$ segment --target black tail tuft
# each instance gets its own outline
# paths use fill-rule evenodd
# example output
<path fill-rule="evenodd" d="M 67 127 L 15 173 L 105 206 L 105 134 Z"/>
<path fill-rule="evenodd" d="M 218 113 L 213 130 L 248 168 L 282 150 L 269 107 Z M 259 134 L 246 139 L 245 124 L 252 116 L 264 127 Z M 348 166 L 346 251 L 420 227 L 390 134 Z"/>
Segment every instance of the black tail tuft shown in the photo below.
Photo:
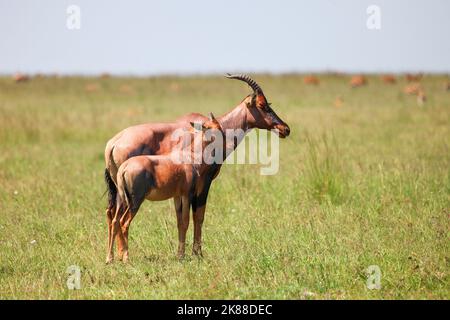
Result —
<path fill-rule="evenodd" d="M 115 205 L 116 198 L 117 194 L 117 188 L 114 182 L 113 181 L 108 169 L 105 169 L 105 173 L 104 173 L 106 185 L 107 185 L 108 199 L 108 209 L 112 209 Z"/>

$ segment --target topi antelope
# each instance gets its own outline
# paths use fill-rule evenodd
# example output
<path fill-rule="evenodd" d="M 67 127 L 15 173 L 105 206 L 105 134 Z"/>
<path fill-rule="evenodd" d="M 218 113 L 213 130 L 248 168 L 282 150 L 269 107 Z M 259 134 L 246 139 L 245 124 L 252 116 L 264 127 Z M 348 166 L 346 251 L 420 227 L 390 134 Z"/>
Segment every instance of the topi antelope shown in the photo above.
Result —
<path fill-rule="evenodd" d="M 403 90 L 405 94 L 409 95 L 416 96 L 416 101 L 419 106 L 423 106 L 426 102 L 427 98 L 426 94 L 420 83 L 413 83 L 411 84 L 406 86 Z"/>
<path fill-rule="evenodd" d="M 352 88 L 354 88 L 362 86 L 367 84 L 367 78 L 361 75 L 357 75 L 359 76 L 353 76 L 350 81 L 350 84 Z"/>
<path fill-rule="evenodd" d="M 27 75 L 19 73 L 18 73 L 13 76 L 13 80 L 17 83 L 26 82 L 30 80 L 30 77 Z"/>
<path fill-rule="evenodd" d="M 318 78 L 312 75 L 311 75 L 304 77 L 303 81 L 305 83 L 303 84 L 315 85 L 319 85 L 319 83 L 320 83 Z"/>
<path fill-rule="evenodd" d="M 382 76 L 382 81 L 387 84 L 395 84 L 396 82 L 396 78 L 392 75 L 386 75 Z"/>
<path fill-rule="evenodd" d="M 450 81 L 447 81 L 443 83 L 443 87 L 444 91 L 450 91 Z"/>
<path fill-rule="evenodd" d="M 142 155 L 162 155 L 170 152 L 179 142 L 171 139 L 173 133 L 179 129 L 190 129 L 190 121 L 195 122 L 205 121 L 207 118 L 200 114 L 192 113 L 180 118 L 176 121 L 172 123 L 150 123 L 133 126 L 125 129 L 108 141 L 105 150 L 105 162 L 106 168 L 104 173 L 108 191 L 108 205 L 106 211 L 108 227 L 108 237 L 111 237 L 111 231 L 113 216 L 116 210 L 117 184 L 117 172 L 121 164 L 131 157 Z M 119 240 L 119 252 L 122 252 L 121 243 Z M 120 228 L 119 234 L 123 231 Z"/>
<path fill-rule="evenodd" d="M 205 185 L 209 169 L 218 164 L 207 164 L 203 161 L 196 163 L 190 161 L 186 163 L 175 161 L 182 158 L 182 153 L 188 151 L 191 156 L 198 150 L 202 160 L 206 157 L 213 157 L 213 154 L 206 154 L 205 148 L 209 141 L 216 141 L 218 134 L 225 141 L 223 131 L 218 121 L 210 114 L 210 120 L 203 123 L 200 132 L 195 129 L 196 125 L 192 122 L 193 132 L 193 142 L 187 148 L 177 147 L 167 155 L 145 155 L 133 157 L 127 160 L 120 166 L 117 176 L 117 182 L 118 194 L 115 215 L 112 222 L 112 230 L 109 239 L 109 250 L 107 262 L 111 262 L 113 258 L 113 247 L 114 239 L 118 234 L 122 249 L 122 259 L 125 263 L 128 259 L 128 229 L 139 208 L 145 199 L 152 201 L 161 201 L 174 198 L 179 236 L 178 258 L 184 257 L 186 236 L 189 223 L 189 212 L 195 198 L 199 197 Z M 197 250 L 200 243 L 201 227 L 197 219 L 194 237 L 194 250 Z M 121 235 L 117 233 L 121 227 L 120 220 L 122 219 L 124 231 Z M 215 140 L 204 138 L 206 130 Z"/>
<path fill-rule="evenodd" d="M 418 95 L 418 94 L 422 89 L 420 83 L 415 83 L 405 86 L 403 90 L 405 94 L 412 95 Z"/>
<path fill-rule="evenodd" d="M 421 74 L 406 74 L 405 77 L 408 83 L 409 82 L 418 82 L 422 79 L 423 75 Z"/>
<path fill-rule="evenodd" d="M 117 181 L 117 173 L 119 166 L 129 158 L 140 155 L 160 155 L 170 152 L 178 142 L 171 139 L 172 133 L 181 128 L 189 128 L 191 122 L 208 120 L 201 114 L 193 113 L 179 119 L 173 123 L 167 123 L 145 124 L 127 128 L 108 141 L 105 151 L 105 178 L 108 189 L 108 205 L 107 210 L 108 232 L 111 236 L 113 215 L 116 211 Z M 268 102 L 260 86 L 247 75 L 232 75 L 228 74 L 226 78 L 239 80 L 247 83 L 254 92 L 245 98 L 234 109 L 217 119 L 224 130 L 239 129 L 246 131 L 256 128 L 268 130 L 275 130 L 282 139 L 290 135 L 290 128 L 284 121 L 279 118 Z M 194 235 L 201 231 L 196 231 L 203 222 L 207 198 L 212 180 L 216 178 L 220 170 L 220 165 L 210 170 L 205 185 L 201 194 L 193 200 L 192 206 L 194 222 Z M 122 219 L 118 234 L 120 240 L 122 233 L 128 233 L 129 225 L 125 225 Z M 193 254 L 201 254 L 201 245 L 194 243 Z M 119 240 L 119 255 L 123 251 L 121 247 L 122 242 Z M 236 141 L 236 147 L 243 137 Z M 178 208 L 176 200 L 175 202 L 176 208 Z"/>
<path fill-rule="evenodd" d="M 416 99 L 417 103 L 419 106 L 423 106 L 425 103 L 427 99 L 426 93 L 422 89 L 417 93 L 417 97 Z"/>
<path fill-rule="evenodd" d="M 341 95 L 338 95 L 335 100 L 334 103 L 334 107 L 339 108 L 340 108 L 344 105 L 344 101 Z"/>

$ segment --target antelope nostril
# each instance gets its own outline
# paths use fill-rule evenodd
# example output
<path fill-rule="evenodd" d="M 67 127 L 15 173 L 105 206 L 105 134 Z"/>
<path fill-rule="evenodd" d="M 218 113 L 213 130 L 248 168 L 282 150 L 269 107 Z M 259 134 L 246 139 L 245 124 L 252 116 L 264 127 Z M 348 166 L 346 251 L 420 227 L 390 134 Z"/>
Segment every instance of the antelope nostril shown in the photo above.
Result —
<path fill-rule="evenodd" d="M 290 132 L 290 128 L 287 126 L 285 128 L 285 135 L 286 137 L 289 136 Z"/>

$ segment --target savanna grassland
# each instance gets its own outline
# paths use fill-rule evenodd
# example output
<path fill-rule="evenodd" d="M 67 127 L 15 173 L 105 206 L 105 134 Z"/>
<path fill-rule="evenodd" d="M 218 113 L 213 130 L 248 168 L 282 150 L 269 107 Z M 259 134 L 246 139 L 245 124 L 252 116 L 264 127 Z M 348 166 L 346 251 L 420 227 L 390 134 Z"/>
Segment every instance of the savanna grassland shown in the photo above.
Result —
<path fill-rule="evenodd" d="M 139 123 L 171 120 L 190 112 L 223 114 L 239 103 L 251 91 L 244 83 L 219 77 L 91 78 L 69 77 L 42 77 L 18 84 L 8 77 L 0 78 L 0 299 L 221 299 L 379 299 L 450 299 L 449 269 L 450 167 L 450 92 L 443 89 L 446 76 L 426 76 L 420 81 L 428 99 L 422 107 L 418 105 L 415 97 L 403 94 L 404 78 L 391 85 L 383 83 L 378 76 L 368 76 L 368 86 L 349 88 L 349 77 L 342 75 L 320 75 L 318 87 L 304 84 L 300 75 L 277 76 L 255 75 L 275 110 L 290 126 L 292 135 L 280 142 L 280 169 L 275 176 L 261 176 L 257 165 L 225 165 L 211 189 L 204 226 L 204 259 L 191 256 L 192 223 L 188 233 L 188 254 L 184 262 L 176 259 L 177 235 L 176 220 L 172 201 L 144 203 L 130 229 L 130 263 L 105 264 L 107 236 L 103 174 L 104 168 L 103 154 L 106 141 L 123 128 Z M 68 290 L 66 269 L 73 264 L 81 267 L 81 290 Z M 378 265 L 382 273 L 380 290 L 368 290 L 366 270 L 370 265 Z"/>

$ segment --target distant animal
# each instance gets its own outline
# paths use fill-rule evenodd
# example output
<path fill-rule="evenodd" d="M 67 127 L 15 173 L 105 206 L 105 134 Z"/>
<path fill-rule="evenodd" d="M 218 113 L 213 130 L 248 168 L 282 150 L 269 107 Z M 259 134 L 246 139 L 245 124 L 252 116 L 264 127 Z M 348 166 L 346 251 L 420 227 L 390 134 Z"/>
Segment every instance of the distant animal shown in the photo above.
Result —
<path fill-rule="evenodd" d="M 426 103 L 427 98 L 426 94 L 420 83 L 413 83 L 404 87 L 403 92 L 408 95 L 416 96 L 417 105 L 422 106 Z"/>
<path fill-rule="evenodd" d="M 387 84 L 395 84 L 396 82 L 396 78 L 392 75 L 386 75 L 382 76 L 382 81 Z"/>
<path fill-rule="evenodd" d="M 343 106 L 344 102 L 343 98 L 341 97 L 343 96 L 338 95 L 340 96 L 337 96 L 334 102 L 334 107 L 339 108 L 341 108 Z"/>
<path fill-rule="evenodd" d="M 180 87 L 179 83 L 175 82 L 172 82 L 169 87 L 170 91 L 174 93 L 178 93 L 180 91 Z"/>
<path fill-rule="evenodd" d="M 446 81 L 445 83 L 444 81 L 443 87 L 444 91 L 450 91 L 450 81 Z"/>
<path fill-rule="evenodd" d="M 85 91 L 88 92 L 94 92 L 99 91 L 100 88 L 98 84 L 96 83 L 90 83 L 85 86 Z"/>
<path fill-rule="evenodd" d="M 417 103 L 419 106 L 423 106 L 425 103 L 427 99 L 425 92 L 423 90 L 419 90 L 419 92 L 417 94 L 417 100 L 416 98 Z"/>
<path fill-rule="evenodd" d="M 423 75 L 421 74 L 406 74 L 405 77 L 408 82 L 417 82 L 421 80 Z"/>
<path fill-rule="evenodd" d="M 412 83 L 412 84 L 405 86 L 403 90 L 405 94 L 412 95 L 417 95 L 422 89 L 420 83 Z"/>
<path fill-rule="evenodd" d="M 351 87 L 354 88 L 366 85 L 367 84 L 367 80 L 365 76 L 361 75 L 356 75 L 351 78 L 350 83 Z"/>
<path fill-rule="evenodd" d="M 17 83 L 26 82 L 30 80 L 30 77 L 27 75 L 19 73 L 18 73 L 13 76 L 13 80 Z"/>
<path fill-rule="evenodd" d="M 303 81 L 304 83 L 310 85 L 319 85 L 320 82 L 318 78 L 312 75 L 310 75 L 305 77 L 304 76 Z"/>
<path fill-rule="evenodd" d="M 124 94 L 133 94 L 135 92 L 133 87 L 132 86 L 127 84 L 124 84 L 119 87 L 119 92 L 120 92 Z"/>

